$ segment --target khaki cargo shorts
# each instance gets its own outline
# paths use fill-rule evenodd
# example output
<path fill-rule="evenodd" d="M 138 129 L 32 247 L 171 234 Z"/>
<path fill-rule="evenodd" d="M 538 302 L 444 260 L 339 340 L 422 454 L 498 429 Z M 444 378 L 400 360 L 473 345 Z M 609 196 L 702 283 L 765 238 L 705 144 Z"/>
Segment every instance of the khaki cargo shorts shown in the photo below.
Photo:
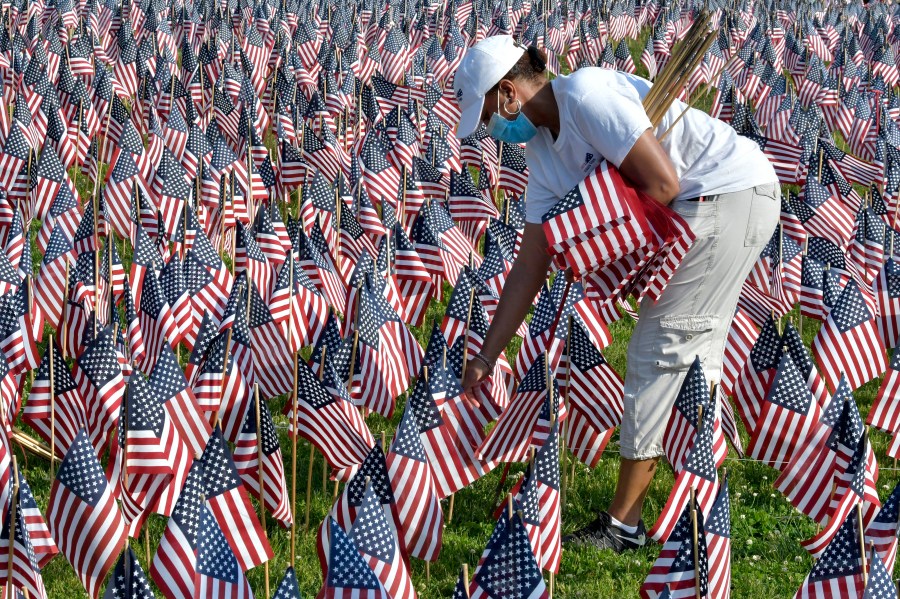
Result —
<path fill-rule="evenodd" d="M 699 355 L 707 380 L 716 382 L 720 379 L 726 339 L 744 281 L 773 233 L 780 217 L 780 187 L 776 182 L 737 192 L 708 197 L 705 201 L 677 200 L 670 206 L 686 219 L 696 236 L 695 242 L 657 303 L 645 299 L 640 306 L 640 317 L 628 347 L 627 368 L 624 385 L 624 414 L 620 432 L 620 453 L 623 458 L 638 460 L 663 456 L 662 440 L 669 415 L 685 376 L 695 357 Z"/>

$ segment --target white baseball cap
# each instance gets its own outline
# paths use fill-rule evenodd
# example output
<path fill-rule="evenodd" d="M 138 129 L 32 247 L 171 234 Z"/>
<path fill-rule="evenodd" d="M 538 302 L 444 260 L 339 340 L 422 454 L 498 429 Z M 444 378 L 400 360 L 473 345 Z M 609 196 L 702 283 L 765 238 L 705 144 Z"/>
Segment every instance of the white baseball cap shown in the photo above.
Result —
<path fill-rule="evenodd" d="M 455 95 L 461 111 L 460 121 L 456 134 L 458 138 L 464 138 L 476 130 L 481 119 L 485 95 L 508 73 L 525 52 L 525 48 L 508 35 L 499 35 L 486 38 L 475 45 L 465 54 L 455 74 L 453 83 Z"/>

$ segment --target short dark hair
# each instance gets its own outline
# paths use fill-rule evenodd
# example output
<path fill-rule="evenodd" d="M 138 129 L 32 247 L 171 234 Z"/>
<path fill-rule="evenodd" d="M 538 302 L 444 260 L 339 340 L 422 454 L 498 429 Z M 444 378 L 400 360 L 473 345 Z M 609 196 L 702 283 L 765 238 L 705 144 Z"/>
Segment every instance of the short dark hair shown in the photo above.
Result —
<path fill-rule="evenodd" d="M 545 77 L 547 58 L 544 51 L 535 46 L 529 46 L 519 59 L 502 79 L 510 80 L 523 79 L 541 79 Z M 492 87 L 491 91 L 497 90 L 499 86 L 499 82 Z"/>

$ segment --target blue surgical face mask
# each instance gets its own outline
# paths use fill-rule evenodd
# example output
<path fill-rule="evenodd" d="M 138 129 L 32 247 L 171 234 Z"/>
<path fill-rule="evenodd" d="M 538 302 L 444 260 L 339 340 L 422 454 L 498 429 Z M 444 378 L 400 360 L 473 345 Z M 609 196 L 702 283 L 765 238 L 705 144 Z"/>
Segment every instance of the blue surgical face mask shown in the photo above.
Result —
<path fill-rule="evenodd" d="M 487 126 L 487 131 L 490 136 L 499 141 L 506 143 L 525 143 L 532 139 L 537 133 L 537 129 L 525 115 L 521 110 L 521 105 L 519 102 L 519 109 L 514 119 L 510 120 L 501 116 L 499 110 L 499 92 L 498 94 L 498 110 L 491 117 Z"/>

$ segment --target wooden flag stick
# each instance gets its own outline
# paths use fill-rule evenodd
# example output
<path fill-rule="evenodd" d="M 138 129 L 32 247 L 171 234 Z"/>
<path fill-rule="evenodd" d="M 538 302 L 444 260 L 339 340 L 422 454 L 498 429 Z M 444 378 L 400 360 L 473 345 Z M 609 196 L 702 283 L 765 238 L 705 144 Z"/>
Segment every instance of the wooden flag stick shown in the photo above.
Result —
<path fill-rule="evenodd" d="M 298 426 L 298 376 L 299 356 L 299 352 L 294 352 L 293 374 L 292 407 L 292 447 L 291 466 L 292 472 L 291 495 L 291 511 L 293 518 L 290 541 L 291 545 L 291 566 L 296 567 L 296 550 L 297 506 L 296 500 L 297 484 L 297 464 Z M 307 509 L 307 521 L 308 519 L 308 507 Z"/>
<path fill-rule="evenodd" d="M 310 448 L 307 477 L 306 497 L 304 530 L 309 531 L 309 525 L 311 501 L 312 483 L 313 470 L 315 454 L 315 448 L 311 442 L 310 444 Z"/>
<path fill-rule="evenodd" d="M 692 524 L 692 533 L 694 565 L 695 595 L 697 599 L 702 599 L 701 592 L 700 572 L 698 567 L 699 561 L 698 530 L 698 523 L 695 500 L 695 490 L 691 488 L 690 496 Z M 702 405 L 700 409 L 702 412 Z"/>
<path fill-rule="evenodd" d="M 462 568 L 462 574 L 464 582 L 465 591 L 467 599 L 470 599 L 471 595 L 469 584 L 469 568 L 467 563 L 463 563 Z"/>
<path fill-rule="evenodd" d="M 15 536 L 18 498 L 19 484 L 18 468 L 15 454 L 11 452 L 12 464 L 12 471 L 14 479 L 11 502 L 9 528 L 9 543 L 8 554 L 7 571 L 11 574 L 14 554 Z M 8 574 L 8 584 L 7 597 L 14 597 L 15 594 L 13 582 L 13 576 Z"/>
<path fill-rule="evenodd" d="M 267 537 L 266 524 L 266 515 L 264 481 L 262 434 L 261 425 L 261 413 L 259 391 L 259 385 L 255 382 L 254 392 L 257 445 L 257 458 L 258 462 L 257 466 L 258 474 L 260 514 L 261 527 L 263 532 L 264 537 Z M 264 564 L 265 596 L 270 597 L 269 566 L 268 559 Z"/>
<path fill-rule="evenodd" d="M 56 402 L 54 372 L 54 355 L 55 347 L 53 334 L 51 334 L 48 341 L 49 361 L 50 400 L 50 470 L 49 474 L 51 481 L 55 476 L 55 446 Z"/>
<path fill-rule="evenodd" d="M 470 295 L 464 335 L 463 354 L 461 370 L 461 379 L 465 379 L 468 357 L 468 345 L 470 333 L 470 325 L 475 296 L 475 290 L 474 285 L 470 291 Z"/>
<path fill-rule="evenodd" d="M 867 584 L 868 580 L 866 547 L 865 542 L 865 532 L 863 524 L 862 508 L 861 503 L 856 503 L 856 511 L 858 534 L 861 556 L 861 570 L 863 581 L 863 587 Z"/>

